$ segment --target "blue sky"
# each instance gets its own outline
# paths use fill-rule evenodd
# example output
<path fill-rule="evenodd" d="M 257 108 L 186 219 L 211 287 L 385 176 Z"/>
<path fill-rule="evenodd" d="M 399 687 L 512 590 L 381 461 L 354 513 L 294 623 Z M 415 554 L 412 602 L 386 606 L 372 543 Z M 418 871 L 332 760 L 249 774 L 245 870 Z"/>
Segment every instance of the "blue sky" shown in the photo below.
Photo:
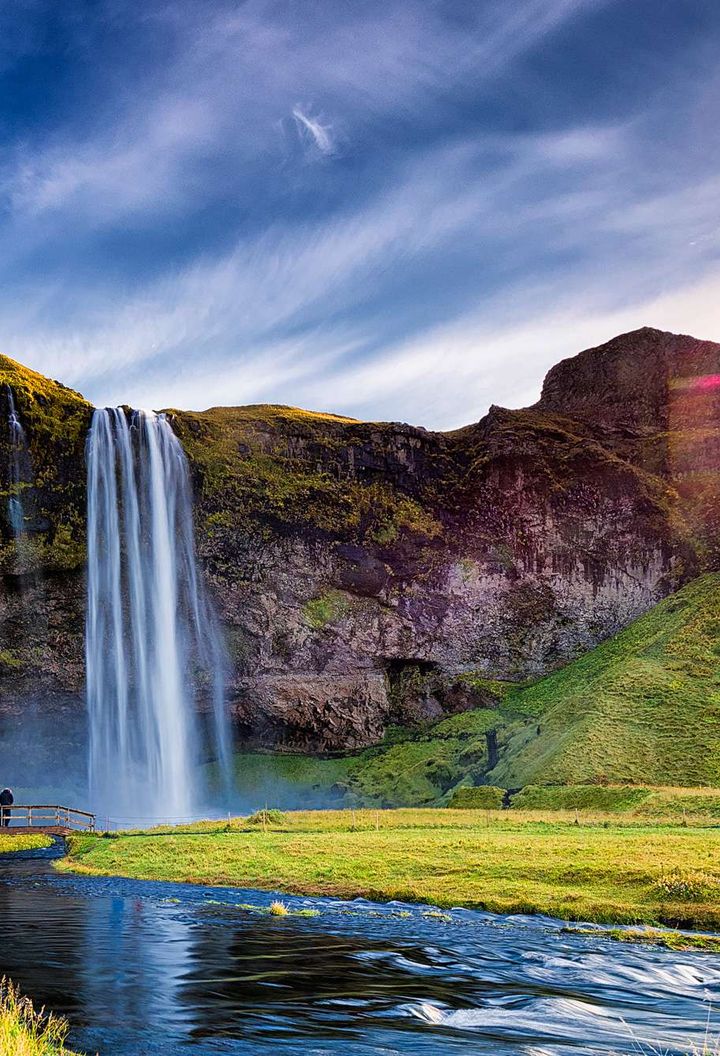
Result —
<path fill-rule="evenodd" d="M 491 402 L 518 407 L 537 399 L 542 376 L 553 362 L 622 331 L 647 324 L 720 340 L 720 71 L 720 4 L 715 0 L 252 0 L 240 2 L 135 0 L 0 0 L 0 350 L 79 389 L 97 403 L 200 408 L 220 403 L 280 402 L 449 429 L 481 417 Z"/>

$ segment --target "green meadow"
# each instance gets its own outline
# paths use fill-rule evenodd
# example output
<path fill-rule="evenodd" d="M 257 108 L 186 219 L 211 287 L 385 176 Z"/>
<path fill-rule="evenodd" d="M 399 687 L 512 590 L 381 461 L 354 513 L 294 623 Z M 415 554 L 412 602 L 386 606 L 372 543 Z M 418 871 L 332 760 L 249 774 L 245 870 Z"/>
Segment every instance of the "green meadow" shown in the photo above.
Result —
<path fill-rule="evenodd" d="M 571 921 L 653 924 L 712 930 L 720 929 L 720 830 L 707 823 L 627 817 L 594 811 L 492 811 L 437 809 L 360 810 L 284 813 L 271 811 L 226 822 L 152 831 L 71 838 L 69 855 L 58 867 L 84 874 L 258 888 L 288 893 L 415 902 L 447 907 L 464 906 L 502 913 L 543 913 Z"/>

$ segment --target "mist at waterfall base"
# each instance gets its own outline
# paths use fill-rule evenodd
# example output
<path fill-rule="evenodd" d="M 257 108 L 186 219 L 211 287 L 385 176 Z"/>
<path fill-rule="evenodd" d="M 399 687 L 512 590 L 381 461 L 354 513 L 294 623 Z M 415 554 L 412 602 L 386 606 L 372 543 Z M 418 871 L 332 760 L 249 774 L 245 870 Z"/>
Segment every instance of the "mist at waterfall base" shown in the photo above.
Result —
<path fill-rule="evenodd" d="M 94 413 L 87 445 L 88 491 L 88 546 L 86 652 L 89 793 L 93 811 L 117 824 L 141 826 L 156 821 L 182 821 L 208 813 L 212 794 L 202 776 L 201 763 L 214 759 L 224 793 L 214 795 L 216 809 L 230 790 L 231 757 L 224 688 L 227 660 L 216 617 L 196 563 L 189 470 L 185 455 L 164 414 L 103 408 Z"/>

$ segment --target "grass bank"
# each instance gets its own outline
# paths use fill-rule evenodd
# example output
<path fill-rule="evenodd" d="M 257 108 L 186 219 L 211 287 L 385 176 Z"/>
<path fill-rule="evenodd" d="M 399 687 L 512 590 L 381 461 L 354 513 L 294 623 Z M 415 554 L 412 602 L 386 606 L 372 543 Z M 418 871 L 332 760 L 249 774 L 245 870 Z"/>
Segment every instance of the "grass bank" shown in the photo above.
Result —
<path fill-rule="evenodd" d="M 720 829 L 619 818 L 615 815 L 587 813 L 577 825 L 572 814 L 529 811 L 405 810 L 392 811 L 319 811 L 272 815 L 267 818 L 144 833 L 72 838 L 69 856 L 58 867 L 80 873 L 278 890 L 290 893 L 405 901 L 479 908 L 502 913 L 546 913 L 566 920 L 653 924 L 720 930 Z"/>
<path fill-rule="evenodd" d="M 30 1000 L 21 996 L 13 985 L 4 978 L 0 983 L 0 1053 L 4 1056 L 75 1056 L 64 1046 L 69 1024 L 63 1019 L 34 1009 Z"/>
<path fill-rule="evenodd" d="M 518 793 L 511 796 L 510 807 L 514 810 L 588 811 L 622 815 L 626 818 L 666 821 L 673 820 L 703 825 L 720 825 L 720 788 L 657 787 L 630 785 L 580 785 L 576 786 L 527 786 Z M 471 799 L 474 794 L 484 792 L 483 788 L 471 789 L 458 792 Z"/>
<path fill-rule="evenodd" d="M 0 833 L 0 854 L 14 852 L 45 848 L 51 846 L 53 842 L 51 838 L 42 834 L 23 834 L 13 835 Z"/>
<path fill-rule="evenodd" d="M 684 952 L 695 951 L 720 953 L 720 935 L 696 934 L 671 930 L 647 928 L 639 929 L 623 929 L 615 928 L 604 931 L 603 936 L 622 943 L 654 946 Z M 566 933 L 592 936 L 598 934 L 595 929 L 569 926 L 563 929 Z"/>

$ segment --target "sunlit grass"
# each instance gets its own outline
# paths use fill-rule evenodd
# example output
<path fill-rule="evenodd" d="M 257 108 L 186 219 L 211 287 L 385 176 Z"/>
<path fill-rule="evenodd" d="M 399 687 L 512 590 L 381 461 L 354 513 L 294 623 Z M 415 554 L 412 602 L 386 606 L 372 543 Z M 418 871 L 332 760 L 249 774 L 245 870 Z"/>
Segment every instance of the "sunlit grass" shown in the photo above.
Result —
<path fill-rule="evenodd" d="M 14 835 L 6 833 L 0 833 L 0 854 L 5 853 L 16 852 L 43 848 L 51 846 L 53 841 L 50 837 L 42 834 L 22 834 Z"/>
<path fill-rule="evenodd" d="M 528 715 L 527 723 L 513 732 L 488 780 L 507 789 L 532 785 L 579 785 L 600 780 L 615 783 L 629 780 L 657 784 L 720 786 L 720 711 L 718 707 L 718 630 L 720 614 L 720 575 L 712 573 L 697 578 L 647 612 L 615 636 L 535 684 L 512 691 L 504 698 L 504 706 Z"/>
<path fill-rule="evenodd" d="M 695 950 L 720 954 L 720 934 L 691 933 L 665 929 L 643 928 L 613 928 L 603 931 L 602 936 L 619 942 L 659 947 L 683 952 Z M 597 938 L 598 934 L 597 929 L 584 928 L 580 926 L 570 926 L 565 929 L 568 933 L 586 935 Z"/>
<path fill-rule="evenodd" d="M 5 1056 L 74 1056 L 65 1046 L 65 1040 L 69 1029 L 66 1020 L 50 1014 L 45 1014 L 43 1010 L 36 1011 L 29 999 L 22 997 L 14 986 L 6 978 L 0 981 L 0 1055 Z"/>
<path fill-rule="evenodd" d="M 313 811 L 289 813 L 260 825 L 241 819 L 149 833 L 124 834 L 113 840 L 84 836 L 71 838 L 71 856 L 60 867 L 90 874 L 225 885 L 347 898 L 397 899 L 446 907 L 466 906 L 506 913 L 545 913 L 568 920 L 653 924 L 720 930 L 720 831 L 710 826 L 662 824 L 593 813 L 547 812 L 420 810 Z"/>

